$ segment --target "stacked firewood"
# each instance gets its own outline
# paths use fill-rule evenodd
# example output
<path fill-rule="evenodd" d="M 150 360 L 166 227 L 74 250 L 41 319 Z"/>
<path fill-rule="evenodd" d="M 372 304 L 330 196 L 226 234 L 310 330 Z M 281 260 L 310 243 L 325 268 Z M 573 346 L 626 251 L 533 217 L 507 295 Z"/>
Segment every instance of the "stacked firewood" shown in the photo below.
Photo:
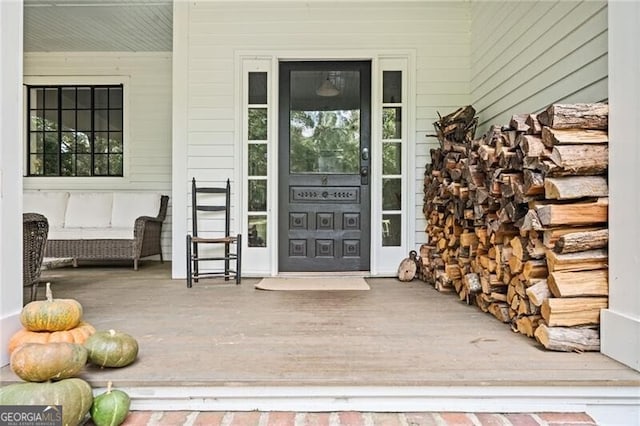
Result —
<path fill-rule="evenodd" d="M 437 130 L 442 147 L 431 151 L 432 161 L 425 175 L 425 208 L 428 242 L 420 248 L 423 265 L 422 277 L 441 291 L 456 291 L 461 299 L 479 306 L 519 332 L 538 339 L 546 348 L 558 350 L 596 350 L 597 330 L 589 327 L 597 326 L 599 309 L 607 306 L 607 226 L 608 108 L 606 104 L 556 104 L 541 113 L 514 116 L 507 127 L 493 126 L 483 137 L 476 139 L 467 133 L 463 139 L 444 141 Z M 443 119 L 435 124 L 436 130 L 449 126 Z"/>
<path fill-rule="evenodd" d="M 429 242 L 421 247 L 420 254 L 423 266 L 421 275 L 425 281 L 433 283 L 439 291 L 452 291 L 454 281 L 460 279 L 459 263 L 469 259 L 471 255 L 470 246 L 461 246 L 460 241 L 462 234 L 473 235 L 473 223 L 469 224 L 467 220 L 459 220 L 460 214 L 465 215 L 466 206 L 470 203 L 468 189 L 461 174 L 474 138 L 477 121 L 473 107 L 467 106 L 443 117 L 435 123 L 436 135 L 441 145 L 438 149 L 431 150 L 431 163 L 427 165 L 424 184 L 424 205 L 423 210 L 428 222 L 426 230 Z"/>
<path fill-rule="evenodd" d="M 547 281 L 550 295 L 541 303 L 541 313 L 544 321 L 535 332 L 536 339 L 548 349 L 568 351 L 599 350 L 599 334 L 598 330 L 600 310 L 608 307 L 608 185 L 606 177 L 608 166 L 608 108 L 606 104 L 591 105 L 571 105 L 550 107 L 538 118 L 543 125 L 542 140 L 546 148 L 551 151 L 550 160 L 541 166 L 545 173 L 545 200 L 537 203 L 528 212 L 533 226 L 541 228 L 533 232 L 542 232 L 549 275 Z"/>

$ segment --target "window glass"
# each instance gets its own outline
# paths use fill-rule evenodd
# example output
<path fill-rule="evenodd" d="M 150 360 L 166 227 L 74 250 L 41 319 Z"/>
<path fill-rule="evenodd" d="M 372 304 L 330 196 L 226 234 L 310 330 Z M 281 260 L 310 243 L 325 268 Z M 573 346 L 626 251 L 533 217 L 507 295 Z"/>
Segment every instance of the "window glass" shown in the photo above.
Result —
<path fill-rule="evenodd" d="M 401 246 L 401 214 L 383 214 L 382 231 L 382 238 L 383 246 Z"/>
<path fill-rule="evenodd" d="M 383 171 L 382 171 L 384 175 L 397 175 L 401 174 L 402 167 L 401 160 L 401 143 L 383 143 Z"/>
<path fill-rule="evenodd" d="M 267 124 L 268 126 L 267 117 L 267 108 L 249 108 L 248 114 L 248 118 L 249 122 L 248 125 L 248 139 L 252 141 L 262 141 L 267 140 L 268 131 Z"/>
<path fill-rule="evenodd" d="M 401 178 L 393 178 L 391 179 L 387 178 L 383 179 L 382 208 L 384 210 L 401 210 Z"/>
<path fill-rule="evenodd" d="M 249 194 L 249 201 L 248 210 L 253 212 L 257 212 L 266 211 L 267 199 L 267 180 L 249 180 L 248 184 Z"/>
<path fill-rule="evenodd" d="M 401 107 L 384 107 L 383 110 L 383 139 L 399 139 L 402 137 L 401 130 Z"/>
<path fill-rule="evenodd" d="M 402 71 L 383 71 L 383 103 L 402 103 Z"/>
<path fill-rule="evenodd" d="M 62 88 L 61 95 L 62 103 L 62 109 L 76 109 L 76 88 Z"/>
<path fill-rule="evenodd" d="M 30 119 L 28 123 L 28 174 L 35 176 L 123 176 L 123 86 L 48 86 L 44 87 L 30 86 L 28 90 L 27 107 Z"/>
<path fill-rule="evenodd" d="M 267 104 L 267 72 L 249 72 L 249 89 L 248 104 Z"/>
<path fill-rule="evenodd" d="M 47 109 L 58 109 L 58 90 L 56 89 L 47 88 L 46 90 L 45 88 L 44 99 L 44 108 Z"/>
<path fill-rule="evenodd" d="M 267 144 L 249 144 L 249 176 L 267 176 Z"/>
<path fill-rule="evenodd" d="M 268 184 L 267 177 L 269 126 L 268 91 L 268 72 L 248 72 L 248 93 L 245 106 L 247 113 L 246 131 L 248 147 L 247 174 L 249 176 L 247 196 L 248 216 L 248 237 L 247 241 L 248 247 L 266 247 L 268 219 L 267 208 Z"/>
<path fill-rule="evenodd" d="M 266 216 L 262 215 L 249 215 L 248 220 L 248 247 L 266 247 L 267 235 L 267 220 Z"/>

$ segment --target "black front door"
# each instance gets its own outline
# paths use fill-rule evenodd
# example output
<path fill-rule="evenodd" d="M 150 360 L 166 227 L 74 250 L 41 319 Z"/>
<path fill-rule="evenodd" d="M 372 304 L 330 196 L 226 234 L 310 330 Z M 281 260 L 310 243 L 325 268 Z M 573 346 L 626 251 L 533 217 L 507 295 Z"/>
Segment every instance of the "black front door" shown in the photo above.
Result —
<path fill-rule="evenodd" d="M 279 272 L 318 271 L 354 271 L 369 270 L 370 254 L 370 194 L 371 62 L 336 61 L 332 62 L 284 62 L 280 63 L 279 100 Z"/>

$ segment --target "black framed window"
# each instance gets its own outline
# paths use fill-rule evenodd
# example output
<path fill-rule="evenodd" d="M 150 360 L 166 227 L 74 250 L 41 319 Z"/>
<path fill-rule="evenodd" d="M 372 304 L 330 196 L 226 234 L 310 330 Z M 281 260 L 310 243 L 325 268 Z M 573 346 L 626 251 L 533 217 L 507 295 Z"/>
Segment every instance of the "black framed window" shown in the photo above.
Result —
<path fill-rule="evenodd" d="M 27 109 L 29 116 L 27 133 L 28 141 L 28 176 L 123 176 L 123 85 L 41 86 L 28 86 Z"/>

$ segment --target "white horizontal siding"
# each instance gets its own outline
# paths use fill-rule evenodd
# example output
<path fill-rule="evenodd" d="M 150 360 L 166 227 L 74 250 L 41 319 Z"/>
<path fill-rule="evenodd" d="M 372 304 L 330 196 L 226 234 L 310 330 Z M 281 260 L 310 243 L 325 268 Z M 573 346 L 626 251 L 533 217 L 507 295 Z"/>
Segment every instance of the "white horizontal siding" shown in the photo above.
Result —
<path fill-rule="evenodd" d="M 335 52 L 338 57 L 341 51 L 415 51 L 416 69 L 411 70 L 417 89 L 414 101 L 415 107 L 416 178 L 415 189 L 416 209 L 415 242 L 420 245 L 425 239 L 422 211 L 424 166 L 429 159 L 429 148 L 434 141 L 426 137 L 433 132 L 433 122 L 437 120 L 438 112 L 446 114 L 470 102 L 470 5 L 466 2 L 270 2 L 190 2 L 188 17 L 188 62 L 187 177 L 218 183 L 235 176 L 234 165 L 239 163 L 240 139 L 235 113 L 237 99 L 233 92 L 236 75 L 234 57 L 237 51 L 273 52 L 282 51 L 302 51 Z"/>
<path fill-rule="evenodd" d="M 528 1 L 514 2 L 506 1 L 472 2 L 471 45 L 471 100 L 480 117 L 479 134 L 492 124 L 507 125 L 512 115 L 519 113 L 535 113 L 556 102 L 593 102 L 607 99 L 607 51 L 607 3 L 602 1 L 548 1 L 540 2 Z"/>
<path fill-rule="evenodd" d="M 63 77 L 67 83 L 79 78 L 84 82 L 93 79 L 99 84 L 101 78 L 126 78 L 126 138 L 125 142 L 126 168 L 124 178 L 24 178 L 24 189 L 44 189 L 96 191 L 157 191 L 171 196 L 171 170 L 172 166 L 171 149 L 171 93 L 172 57 L 170 53 L 93 53 L 29 53 L 24 56 L 25 83 L 29 84 L 29 78 L 37 77 L 39 82 L 48 80 L 53 84 L 58 84 Z M 167 218 L 163 226 L 162 241 L 164 259 L 171 259 L 172 201 L 170 197 Z"/>

